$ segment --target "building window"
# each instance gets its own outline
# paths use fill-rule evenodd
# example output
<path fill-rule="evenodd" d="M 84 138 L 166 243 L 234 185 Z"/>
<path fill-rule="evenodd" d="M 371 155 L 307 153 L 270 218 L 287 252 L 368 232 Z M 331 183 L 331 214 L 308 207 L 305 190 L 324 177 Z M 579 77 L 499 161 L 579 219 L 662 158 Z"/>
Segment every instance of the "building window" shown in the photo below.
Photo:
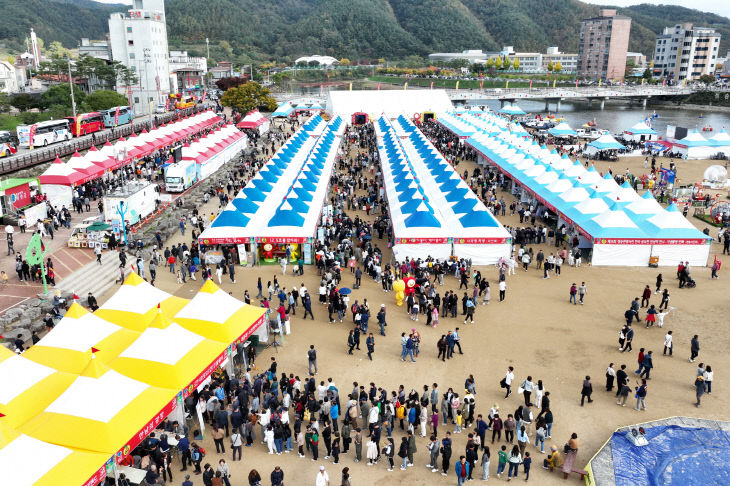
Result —
<path fill-rule="evenodd" d="M 134 97 L 134 103 L 137 104 L 139 103 L 139 97 Z"/>
<path fill-rule="evenodd" d="M 132 27 L 130 26 L 129 25 L 126 29 L 127 33 L 132 33 Z"/>
<path fill-rule="evenodd" d="M 129 55 L 130 59 L 135 59 L 135 53 L 130 53 Z"/>

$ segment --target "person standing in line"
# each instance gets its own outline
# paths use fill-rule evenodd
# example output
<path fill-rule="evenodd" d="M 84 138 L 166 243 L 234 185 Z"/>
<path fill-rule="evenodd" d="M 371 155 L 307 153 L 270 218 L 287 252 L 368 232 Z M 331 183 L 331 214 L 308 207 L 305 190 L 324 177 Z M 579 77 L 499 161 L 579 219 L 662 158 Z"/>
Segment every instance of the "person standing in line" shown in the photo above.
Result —
<path fill-rule="evenodd" d="M 610 392 L 613 388 L 615 377 L 616 379 L 616 373 L 614 367 L 614 363 L 610 363 L 606 371 L 606 391 Z"/>
<path fill-rule="evenodd" d="M 584 296 L 586 295 L 587 291 L 587 287 L 585 283 L 586 282 L 582 282 L 580 286 L 578 288 L 579 302 L 582 306 L 584 303 Z"/>
<path fill-rule="evenodd" d="M 315 486 L 330 486 L 330 480 L 324 466 L 320 466 L 318 474 L 317 474 Z"/>
<path fill-rule="evenodd" d="M 590 380 L 590 376 L 586 376 L 582 386 L 581 397 L 581 406 L 584 406 L 584 402 L 587 397 L 590 404 L 594 401 L 591 399 L 592 389 L 592 385 Z"/>
<path fill-rule="evenodd" d="M 441 449 L 440 449 L 442 460 L 442 476 L 447 476 L 448 471 L 450 462 L 450 458 L 452 453 L 452 446 L 451 433 L 446 431 L 446 436 L 442 439 L 441 444 Z"/>
<path fill-rule="evenodd" d="M 483 449 L 484 449 L 483 454 L 481 459 L 482 473 L 482 481 L 487 481 L 489 477 L 490 459 L 490 450 L 488 446 L 484 446 Z"/>
<path fill-rule="evenodd" d="M 698 355 L 699 355 L 700 347 L 698 336 L 699 335 L 695 334 L 692 339 L 691 342 L 691 355 L 689 359 L 690 362 L 694 362 Z"/>

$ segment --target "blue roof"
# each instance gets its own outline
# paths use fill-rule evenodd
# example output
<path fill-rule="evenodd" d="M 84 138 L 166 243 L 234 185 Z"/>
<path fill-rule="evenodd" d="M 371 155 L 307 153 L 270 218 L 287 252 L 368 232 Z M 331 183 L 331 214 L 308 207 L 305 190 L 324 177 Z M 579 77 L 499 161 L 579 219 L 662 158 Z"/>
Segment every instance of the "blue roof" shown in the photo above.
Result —
<path fill-rule="evenodd" d="M 446 201 L 451 202 L 457 202 L 463 199 L 465 195 L 470 191 L 465 188 L 455 188 L 448 192 L 445 196 Z"/>
<path fill-rule="evenodd" d="M 238 211 L 224 210 L 218 216 L 211 225 L 211 227 L 222 227 L 220 226 L 229 227 L 245 227 L 251 219 Z"/>
<path fill-rule="evenodd" d="M 309 211 L 309 207 L 304 201 L 299 198 L 295 197 L 288 197 L 284 200 L 290 204 L 294 211 L 298 213 L 306 213 Z"/>
<path fill-rule="evenodd" d="M 251 182 L 256 188 L 263 192 L 267 193 L 271 191 L 272 187 L 270 183 L 263 179 L 252 179 Z"/>
<path fill-rule="evenodd" d="M 304 217 L 295 211 L 291 210 L 277 210 L 276 212 L 269 222 L 267 227 L 290 226 L 301 227 L 304 223 Z"/>
<path fill-rule="evenodd" d="M 240 198 L 235 198 L 231 201 L 238 211 L 251 214 L 256 213 L 259 207 L 252 199 L 248 198 L 242 198 L 238 197 Z"/>
<path fill-rule="evenodd" d="M 254 187 L 247 187 L 242 190 L 247 199 L 254 201 L 262 202 L 266 199 L 266 195 L 258 189 Z"/>
<path fill-rule="evenodd" d="M 495 219 L 488 211 L 470 211 L 458 219 L 465 228 L 478 227 L 498 227 L 499 223 Z"/>
<path fill-rule="evenodd" d="M 462 200 L 456 204 L 451 207 L 455 214 L 467 213 L 471 212 L 475 205 L 477 204 L 478 200 L 474 198 L 468 198 Z"/>
<path fill-rule="evenodd" d="M 432 213 L 428 211 L 416 211 L 406 218 L 405 217 L 404 223 L 406 227 L 441 227 L 441 225 Z"/>
<path fill-rule="evenodd" d="M 310 192 L 303 188 L 294 188 L 293 191 L 297 196 L 300 199 L 306 202 L 309 202 L 313 200 L 313 196 Z"/>
<path fill-rule="evenodd" d="M 424 203 L 423 199 L 414 199 L 409 200 L 403 204 L 400 208 L 402 213 L 407 214 L 416 212 L 419 207 Z"/>

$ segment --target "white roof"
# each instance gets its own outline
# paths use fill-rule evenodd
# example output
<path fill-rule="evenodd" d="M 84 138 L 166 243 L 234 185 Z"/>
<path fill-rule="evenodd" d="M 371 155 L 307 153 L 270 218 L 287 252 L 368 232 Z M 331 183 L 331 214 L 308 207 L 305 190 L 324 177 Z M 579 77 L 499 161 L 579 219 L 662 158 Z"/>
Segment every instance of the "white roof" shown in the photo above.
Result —
<path fill-rule="evenodd" d="M 0 468 L 4 484 L 16 486 L 32 486 L 73 452 L 70 449 L 49 443 L 21 434 L 0 450 Z M 21 467 L 26 464 L 30 467 Z"/>
<path fill-rule="evenodd" d="M 198 292 L 189 303 L 178 312 L 175 318 L 186 319 L 205 320 L 219 323 L 223 323 L 246 304 L 234 298 L 221 289 L 213 293 L 203 292 Z"/>
<path fill-rule="evenodd" d="M 598 225 L 604 228 L 637 228 L 633 221 L 622 211 L 612 210 L 608 210 L 592 218 Z"/>
<path fill-rule="evenodd" d="M 81 352 L 85 352 L 112 334 L 122 329 L 121 327 L 102 319 L 91 313 L 87 313 L 78 318 L 65 317 L 54 327 L 53 331 L 46 334 L 35 346 L 42 346 L 60 348 Z"/>
<path fill-rule="evenodd" d="M 575 205 L 575 209 L 584 214 L 599 214 L 604 212 L 608 210 L 608 204 L 601 198 L 596 198 L 592 197 L 582 201 Z"/>
<path fill-rule="evenodd" d="M 382 90 L 330 91 L 327 100 L 327 111 L 334 116 L 339 115 L 348 120 L 352 114 L 359 112 L 367 113 L 374 118 L 384 115 L 391 117 L 395 117 L 401 114 L 407 114 L 410 118 L 416 113 L 422 113 L 428 111 L 439 113 L 453 110 L 453 106 L 445 90 L 417 90 Z"/>
<path fill-rule="evenodd" d="M 633 213 L 638 214 L 655 214 L 660 212 L 664 210 L 660 204 L 653 198 L 640 198 L 628 204 L 625 208 Z"/>
<path fill-rule="evenodd" d="M 24 392 L 39 382 L 43 380 L 55 372 L 55 370 L 17 355 L 4 360 L 0 364 L 0 404 L 7 404 L 12 401 Z"/>
<path fill-rule="evenodd" d="M 147 328 L 131 345 L 120 354 L 120 358 L 128 358 L 159 362 L 170 365 L 174 365 L 201 342 L 204 338 L 183 328 L 176 323 L 172 323 L 164 329 L 153 327 Z"/>
<path fill-rule="evenodd" d="M 155 307 L 160 303 L 171 297 L 171 295 L 145 282 L 135 285 L 122 285 L 101 307 L 102 309 L 122 311 L 142 311 L 136 313 L 145 313 Z"/>
<path fill-rule="evenodd" d="M 667 229 L 688 228 L 692 229 L 696 228 L 678 211 L 672 211 L 662 210 L 662 211 L 647 219 L 647 222 L 651 223 L 660 228 Z"/>
<path fill-rule="evenodd" d="M 80 375 L 54 402 L 49 405 L 45 411 L 48 412 L 74 416 L 106 423 L 110 421 L 131 402 L 147 389 L 149 385 L 124 376 L 113 370 L 108 370 L 98 378 L 92 378 Z"/>

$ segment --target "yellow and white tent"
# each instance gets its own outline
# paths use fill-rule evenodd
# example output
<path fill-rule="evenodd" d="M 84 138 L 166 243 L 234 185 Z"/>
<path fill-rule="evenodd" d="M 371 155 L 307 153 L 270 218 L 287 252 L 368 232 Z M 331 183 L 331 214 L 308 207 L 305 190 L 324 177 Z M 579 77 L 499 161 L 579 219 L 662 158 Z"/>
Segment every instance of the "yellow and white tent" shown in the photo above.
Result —
<path fill-rule="evenodd" d="M 0 354 L 0 414 L 5 415 L 0 419 L 4 425 L 15 428 L 19 427 L 34 417 L 60 395 L 73 382 L 75 375 L 64 373 L 29 360 L 20 355 L 15 354 L 0 346 L 6 351 Z"/>
<path fill-rule="evenodd" d="M 116 293 L 107 300 L 94 314 L 99 317 L 125 328 L 141 332 L 147 327 L 158 311 L 158 306 L 167 317 L 172 317 L 188 303 L 187 299 L 174 296 L 151 285 L 133 272 L 127 278 Z"/>
<path fill-rule="evenodd" d="M 192 383 L 201 372 L 217 362 L 219 366 L 225 357 L 227 344 L 206 339 L 165 318 L 160 312 L 148 328 L 115 359 L 110 363 L 110 367 L 122 374 L 150 385 L 178 390 L 185 388 Z"/>
<path fill-rule="evenodd" d="M 23 357 L 58 370 L 76 374 L 80 374 L 88 364 L 92 353 L 92 348 L 96 348 L 95 358 L 107 363 L 114 359 L 138 337 L 140 333 L 126 329 L 103 319 L 89 312 L 77 303 L 73 303 L 60 322 L 54 327 L 53 331 L 44 336 L 38 343 L 30 348 L 24 353 Z"/>
<path fill-rule="evenodd" d="M 176 391 L 154 387 L 122 375 L 92 357 L 90 363 L 81 375 L 77 377 L 63 393 L 26 424 L 19 428 L 21 432 L 43 441 L 73 448 L 95 451 L 111 456 L 138 434 L 152 418 L 175 401 Z"/>
<path fill-rule="evenodd" d="M 103 474 L 99 474 L 108 457 L 103 454 L 75 450 L 41 441 L 18 432 L 0 423 L 0 471 L 2 471 L 2 484 L 17 486 L 41 486 L 80 485 L 85 484 L 94 476 L 101 476 L 97 484 L 103 479 Z"/>
<path fill-rule="evenodd" d="M 212 340 L 230 344 L 247 339 L 264 321 L 266 309 L 246 304 L 236 299 L 214 284 L 211 279 L 207 279 L 195 297 L 175 315 L 174 321 L 190 331 Z"/>

